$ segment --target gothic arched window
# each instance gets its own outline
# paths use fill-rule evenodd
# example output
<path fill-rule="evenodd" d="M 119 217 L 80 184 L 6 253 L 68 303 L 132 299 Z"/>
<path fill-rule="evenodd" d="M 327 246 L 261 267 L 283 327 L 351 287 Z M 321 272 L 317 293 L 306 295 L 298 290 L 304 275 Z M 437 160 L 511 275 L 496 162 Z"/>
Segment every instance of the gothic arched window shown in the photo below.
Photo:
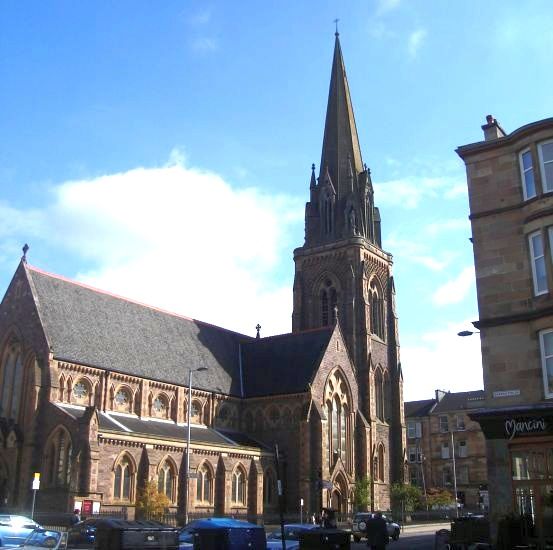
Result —
<path fill-rule="evenodd" d="M 196 499 L 198 502 L 210 505 L 213 503 L 213 483 L 214 477 L 211 468 L 204 462 L 198 470 L 198 474 L 196 486 Z"/>
<path fill-rule="evenodd" d="M 127 455 L 123 455 L 115 466 L 114 473 L 114 499 L 125 501 L 132 501 L 134 489 L 134 468 L 131 460 Z"/>
<path fill-rule="evenodd" d="M 326 279 L 320 292 L 321 323 L 323 327 L 336 323 L 336 308 L 338 299 L 337 292 L 330 279 Z"/>
<path fill-rule="evenodd" d="M 370 327 L 370 332 L 383 340 L 385 339 L 384 303 L 382 294 L 375 280 L 373 279 L 370 284 L 368 295 L 369 301 Z"/>
<path fill-rule="evenodd" d="M 378 448 L 378 478 L 380 481 L 384 481 L 385 477 L 384 455 L 384 448 L 383 444 L 380 444 Z"/>
<path fill-rule="evenodd" d="M 378 367 L 375 372 L 374 378 L 375 402 L 376 415 L 380 420 L 384 421 L 384 414 L 383 391 L 383 379 L 381 370 Z"/>
<path fill-rule="evenodd" d="M 59 427 L 52 434 L 46 446 L 46 470 L 45 480 L 48 485 L 52 487 L 63 487 L 68 486 L 70 482 L 71 464 L 72 444 L 70 435 L 65 428 Z"/>
<path fill-rule="evenodd" d="M 0 415 L 17 420 L 18 418 L 21 399 L 23 376 L 23 368 L 21 351 L 18 343 L 12 342 L 4 356 L 0 369 L 1 377 L 1 388 Z"/>
<path fill-rule="evenodd" d="M 263 483 L 263 499 L 264 505 L 269 507 L 275 505 L 276 499 L 276 477 L 272 469 L 268 468 L 265 472 Z"/>
<path fill-rule="evenodd" d="M 176 498 L 176 474 L 174 466 L 169 460 L 165 460 L 159 469 L 158 474 L 158 492 L 166 495 L 171 502 L 175 502 Z"/>
<path fill-rule="evenodd" d="M 327 439 L 329 462 L 331 468 L 340 456 L 348 471 L 352 471 L 353 467 L 352 442 L 350 435 L 350 426 L 349 413 L 351 405 L 351 399 L 347 384 L 340 370 L 336 369 L 331 375 L 328 380 L 325 388 L 325 392 L 327 417 Z"/>
<path fill-rule="evenodd" d="M 246 505 L 246 476 L 245 472 L 241 467 L 237 467 L 234 471 L 232 475 L 232 489 L 231 500 L 233 504 L 238 505 Z"/>

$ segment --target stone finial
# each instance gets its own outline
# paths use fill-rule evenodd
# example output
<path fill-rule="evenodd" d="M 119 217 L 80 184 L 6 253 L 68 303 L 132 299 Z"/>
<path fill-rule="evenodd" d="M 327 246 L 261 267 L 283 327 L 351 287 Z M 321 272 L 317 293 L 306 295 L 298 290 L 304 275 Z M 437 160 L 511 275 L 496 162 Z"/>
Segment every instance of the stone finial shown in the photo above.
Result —
<path fill-rule="evenodd" d="M 27 258 L 26 256 L 29 249 L 29 246 L 26 242 L 22 248 L 22 250 L 23 254 L 21 260 L 25 263 L 27 262 Z"/>
<path fill-rule="evenodd" d="M 315 174 L 315 164 L 313 163 L 311 167 L 312 172 L 311 175 L 310 184 L 310 188 L 313 189 L 315 188 L 317 184 L 317 180 Z"/>
<path fill-rule="evenodd" d="M 257 333 L 256 335 L 256 339 L 260 339 L 260 332 L 261 328 L 262 328 L 260 324 L 258 323 L 255 328 L 256 328 Z"/>

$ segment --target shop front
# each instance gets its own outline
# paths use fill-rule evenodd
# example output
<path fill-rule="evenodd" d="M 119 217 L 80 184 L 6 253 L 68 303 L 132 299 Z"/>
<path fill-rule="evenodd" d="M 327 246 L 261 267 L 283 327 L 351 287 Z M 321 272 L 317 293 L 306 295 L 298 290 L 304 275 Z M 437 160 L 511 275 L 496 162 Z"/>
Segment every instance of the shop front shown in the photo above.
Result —
<path fill-rule="evenodd" d="M 508 408 L 482 409 L 468 415 L 474 420 L 479 422 L 486 438 L 488 466 L 490 513 L 493 540 L 501 540 L 502 531 L 519 531 L 524 543 L 535 544 L 539 548 L 553 548 L 553 404 L 540 403 L 532 406 L 520 406 Z"/>

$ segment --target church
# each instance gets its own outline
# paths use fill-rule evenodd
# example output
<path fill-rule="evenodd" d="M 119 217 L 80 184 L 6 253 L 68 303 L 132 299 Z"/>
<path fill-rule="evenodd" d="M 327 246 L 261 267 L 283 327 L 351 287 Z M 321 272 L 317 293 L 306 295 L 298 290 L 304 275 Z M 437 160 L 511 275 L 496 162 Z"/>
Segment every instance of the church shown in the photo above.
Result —
<path fill-rule="evenodd" d="M 291 333 L 268 337 L 253 337 L 152 307 L 46 272 L 29 264 L 26 249 L 0 305 L 0 506 L 9 509 L 30 509 L 32 476 L 40 472 L 40 487 L 36 496 L 37 510 L 70 511 L 88 501 L 105 511 L 123 511 L 132 518 L 140 489 L 151 480 L 166 494 L 175 512 L 182 514 L 185 506 L 192 517 L 226 514 L 258 520 L 274 516 L 278 506 L 275 443 L 279 451 L 285 513 L 297 514 L 302 499 L 305 511 L 316 512 L 327 505 L 346 515 L 354 510 L 355 479 L 370 477 L 373 509 L 390 509 L 390 484 L 404 479 L 406 459 L 402 383 L 392 256 L 382 248 L 380 212 L 375 205 L 370 169 L 363 163 L 339 37 L 336 33 L 320 168 L 306 179 L 305 242 L 294 251 L 295 271 Z M 190 427 L 190 476 L 185 476 L 187 431 Z M 188 399 L 189 376 L 192 380 L 192 398 Z"/>

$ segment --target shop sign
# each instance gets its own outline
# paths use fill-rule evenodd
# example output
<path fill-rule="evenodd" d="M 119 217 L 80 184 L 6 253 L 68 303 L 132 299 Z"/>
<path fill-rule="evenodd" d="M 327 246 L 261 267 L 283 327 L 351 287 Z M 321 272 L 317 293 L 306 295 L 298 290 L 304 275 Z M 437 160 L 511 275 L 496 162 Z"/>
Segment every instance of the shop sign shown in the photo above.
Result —
<path fill-rule="evenodd" d="M 511 418 L 505 420 L 504 425 L 505 433 L 510 440 L 520 435 L 529 435 L 539 433 L 547 432 L 548 428 L 546 420 L 542 417 L 536 418 Z"/>

